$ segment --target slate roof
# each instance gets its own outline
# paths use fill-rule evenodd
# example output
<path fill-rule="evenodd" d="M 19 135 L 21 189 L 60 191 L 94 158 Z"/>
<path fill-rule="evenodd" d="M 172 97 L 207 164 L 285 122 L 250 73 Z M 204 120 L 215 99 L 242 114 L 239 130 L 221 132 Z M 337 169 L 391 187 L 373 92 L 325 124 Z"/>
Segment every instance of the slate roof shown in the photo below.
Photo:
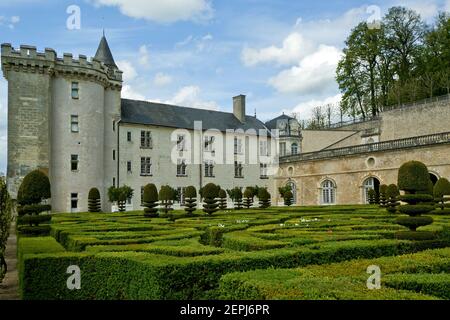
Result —
<path fill-rule="evenodd" d="M 271 130 L 277 128 L 277 123 L 279 120 L 283 120 L 285 119 L 289 121 L 289 120 L 294 119 L 294 118 L 284 114 L 281 115 L 265 123 L 266 127 Z"/>
<path fill-rule="evenodd" d="M 106 66 L 113 67 L 118 67 L 115 63 L 114 59 L 105 36 L 103 36 L 100 42 L 99 46 L 95 55 L 95 58 L 99 60 L 105 64 Z"/>
<path fill-rule="evenodd" d="M 209 129 L 216 129 L 223 132 L 229 129 L 244 129 L 242 130 L 253 129 L 257 130 L 264 129 L 268 130 L 262 122 L 253 116 L 246 116 L 246 123 L 242 123 L 231 113 L 184 107 L 166 104 L 126 99 L 122 99 L 121 104 L 121 122 L 126 123 L 151 125 L 187 129 L 194 129 L 194 121 L 202 121 L 202 127 L 204 130 Z"/>

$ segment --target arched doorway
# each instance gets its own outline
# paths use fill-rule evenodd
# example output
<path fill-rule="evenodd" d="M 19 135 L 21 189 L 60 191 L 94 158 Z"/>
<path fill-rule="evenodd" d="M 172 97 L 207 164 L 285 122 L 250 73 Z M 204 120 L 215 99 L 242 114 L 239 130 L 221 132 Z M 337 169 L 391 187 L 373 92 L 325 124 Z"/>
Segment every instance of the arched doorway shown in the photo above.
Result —
<path fill-rule="evenodd" d="M 296 204 L 297 202 L 297 193 L 296 184 L 291 180 L 289 180 L 286 184 L 286 186 L 289 186 L 293 195 L 293 204 Z"/>
<path fill-rule="evenodd" d="M 365 179 L 363 183 L 363 203 L 368 204 L 369 202 L 369 198 L 368 194 L 371 189 L 375 190 L 376 194 L 377 194 L 377 198 L 379 197 L 380 181 L 375 177 L 370 177 L 366 179 Z"/>
<path fill-rule="evenodd" d="M 433 185 L 435 185 L 439 178 L 438 177 L 436 174 L 430 172 L 429 174 L 430 178 L 431 182 L 432 180 Z"/>

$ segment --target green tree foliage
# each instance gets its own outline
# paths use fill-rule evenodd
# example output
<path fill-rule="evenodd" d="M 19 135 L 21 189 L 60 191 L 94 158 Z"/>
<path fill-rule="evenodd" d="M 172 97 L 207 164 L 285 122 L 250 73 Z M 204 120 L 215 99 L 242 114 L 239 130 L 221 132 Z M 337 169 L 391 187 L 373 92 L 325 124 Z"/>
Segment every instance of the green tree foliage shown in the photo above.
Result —
<path fill-rule="evenodd" d="M 369 204 L 376 204 L 376 191 L 373 189 L 369 189 L 368 192 L 368 200 Z"/>
<path fill-rule="evenodd" d="M 157 211 L 159 210 L 157 209 L 158 203 L 158 192 L 156 186 L 152 183 L 144 186 L 143 195 L 143 200 L 142 198 L 144 209 L 144 216 L 151 218 L 152 217 L 157 217 L 158 215 Z"/>
<path fill-rule="evenodd" d="M 241 188 L 237 187 L 234 188 L 230 190 L 227 190 L 227 192 L 229 196 L 232 200 L 234 204 L 234 208 L 235 210 L 239 210 L 242 209 L 242 200 L 243 196 Z"/>
<path fill-rule="evenodd" d="M 161 186 L 161 188 L 159 192 L 158 198 L 162 207 L 161 210 L 163 213 L 168 214 L 173 208 L 172 209 L 173 202 L 176 198 L 176 194 L 174 189 L 167 185 L 163 186 Z"/>
<path fill-rule="evenodd" d="M 264 209 L 268 208 L 271 204 L 270 200 L 271 196 L 269 192 L 268 192 L 266 188 L 259 188 L 258 191 L 258 196 L 257 194 L 259 201 L 259 208 Z"/>
<path fill-rule="evenodd" d="M 119 210 L 119 212 L 124 212 L 126 207 L 126 202 L 127 200 L 132 198 L 134 193 L 134 191 L 130 186 L 124 185 L 120 187 L 116 187 L 112 186 L 108 189 L 108 197 L 110 202 L 116 202 L 118 206 Z"/>
<path fill-rule="evenodd" d="M 365 118 L 375 116 L 386 107 L 392 105 L 412 102 L 422 99 L 450 93 L 450 16 L 447 12 L 439 14 L 433 26 L 427 26 L 415 11 L 402 7 L 392 7 L 383 18 L 379 28 L 369 28 L 365 22 L 359 24 L 352 30 L 345 43 L 344 54 L 338 65 L 336 72 L 336 79 L 342 94 L 341 108 L 343 113 L 353 117 L 358 116 Z"/>
<path fill-rule="evenodd" d="M 214 212 L 218 211 L 218 206 L 217 199 L 220 189 L 220 187 L 212 183 L 209 183 L 203 187 L 203 200 L 204 202 L 203 207 L 203 211 L 211 216 Z"/>
<path fill-rule="evenodd" d="M 7 267 L 4 258 L 4 253 L 6 248 L 6 244 L 9 234 L 9 230 L 12 219 L 12 215 L 13 203 L 7 190 L 7 186 L 5 180 L 0 177 L 0 282 L 2 277 L 6 272 Z"/>
<path fill-rule="evenodd" d="M 430 179 L 428 170 L 425 164 L 417 161 L 410 161 L 405 163 L 400 167 L 398 175 L 398 183 L 399 189 L 404 191 L 405 195 L 399 197 L 399 200 L 407 203 L 406 205 L 402 205 L 398 207 L 399 212 L 409 215 L 409 217 L 404 216 L 397 218 L 396 222 L 401 225 L 407 227 L 412 231 L 415 231 L 419 227 L 431 224 L 434 220 L 430 217 L 424 217 L 420 215 L 430 212 L 434 209 L 434 199 L 432 195 L 428 194 Z"/>
<path fill-rule="evenodd" d="M 88 195 L 88 211 L 91 212 L 100 212 L 101 210 L 101 206 L 100 193 L 98 189 L 96 188 L 91 188 Z"/>
<path fill-rule="evenodd" d="M 243 197 L 244 195 L 244 206 L 248 209 L 253 205 L 254 189 L 250 187 L 247 187 L 244 192 Z"/>
<path fill-rule="evenodd" d="M 387 205 L 387 196 L 386 194 L 388 185 L 382 184 L 379 189 L 379 203 L 380 207 L 385 208 Z"/>
<path fill-rule="evenodd" d="M 289 206 L 291 206 L 293 203 L 293 194 L 290 186 L 288 185 L 286 185 L 282 187 L 277 188 L 280 194 L 284 201 L 284 205 Z"/>
<path fill-rule="evenodd" d="M 398 202 L 398 198 L 400 194 L 398 188 L 395 184 L 391 184 L 387 187 L 386 192 L 387 202 L 387 206 L 386 210 L 390 213 L 396 213 L 397 209 L 397 207 L 401 204 Z"/>
<path fill-rule="evenodd" d="M 283 196 L 284 201 L 284 205 L 289 206 L 291 206 L 293 203 L 293 195 L 292 191 L 288 190 L 288 191 L 284 193 L 284 198 Z"/>
<path fill-rule="evenodd" d="M 197 192 L 195 187 L 193 186 L 188 186 L 185 191 L 185 211 L 186 211 L 188 215 L 192 215 L 194 211 L 195 211 L 197 207 L 197 202 L 196 204 L 197 198 Z"/>
<path fill-rule="evenodd" d="M 437 207 L 443 210 L 447 207 L 450 208 L 450 204 L 445 203 L 450 200 L 450 182 L 445 178 L 440 178 L 436 183 L 434 186 L 433 194 L 436 202 L 438 202 Z"/>
<path fill-rule="evenodd" d="M 20 205 L 18 208 L 18 212 L 19 216 L 32 215 L 37 216 L 42 212 L 51 210 L 51 206 L 47 204 L 42 204 L 42 201 L 51 198 L 50 183 L 49 178 L 41 170 L 34 170 L 25 176 L 19 188 L 17 200 Z M 38 226 L 40 222 L 45 221 L 41 218 L 35 217 L 27 217 L 25 221 L 31 225 Z M 18 224 L 24 224 L 24 219 L 19 219 Z"/>
<path fill-rule="evenodd" d="M 227 194 L 225 190 L 221 189 L 219 192 L 218 196 L 219 198 L 219 208 L 220 210 L 224 210 L 227 209 Z"/>

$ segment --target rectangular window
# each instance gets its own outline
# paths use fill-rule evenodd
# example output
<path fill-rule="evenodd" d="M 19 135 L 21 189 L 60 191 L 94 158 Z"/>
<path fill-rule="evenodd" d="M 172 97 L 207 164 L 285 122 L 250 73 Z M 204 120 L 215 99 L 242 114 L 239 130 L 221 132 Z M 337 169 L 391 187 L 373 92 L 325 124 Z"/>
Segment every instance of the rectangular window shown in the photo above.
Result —
<path fill-rule="evenodd" d="M 71 115 L 71 132 L 79 132 L 79 126 L 78 119 L 78 115 Z"/>
<path fill-rule="evenodd" d="M 268 173 L 267 168 L 267 164 L 265 163 L 260 163 L 260 178 L 262 179 L 266 179 L 268 178 L 267 171 Z"/>
<path fill-rule="evenodd" d="M 235 161 L 234 164 L 235 177 L 238 178 L 243 178 L 243 167 L 242 162 Z"/>
<path fill-rule="evenodd" d="M 112 124 L 113 126 L 112 127 L 114 132 L 115 130 L 115 123 L 117 123 L 113 120 Z"/>
<path fill-rule="evenodd" d="M 72 82 L 71 87 L 71 95 L 72 99 L 79 99 L 79 83 L 77 82 Z"/>
<path fill-rule="evenodd" d="M 151 131 L 141 131 L 141 148 L 145 148 L 150 149 L 152 148 L 152 138 Z M 131 132 L 130 134 L 130 141 L 131 139 Z"/>
<path fill-rule="evenodd" d="M 177 176 L 187 176 L 186 171 L 186 167 L 187 167 L 185 159 L 177 159 Z"/>
<path fill-rule="evenodd" d="M 131 133 L 129 130 L 127 133 L 127 141 L 130 142 L 131 142 Z"/>
<path fill-rule="evenodd" d="M 144 186 L 141 186 L 141 196 L 140 198 L 141 206 L 144 204 L 143 198 L 144 200 Z"/>
<path fill-rule="evenodd" d="M 114 176 L 112 182 L 113 187 L 117 186 L 116 185 Z"/>
<path fill-rule="evenodd" d="M 180 203 L 181 206 L 185 205 L 185 193 L 186 187 L 178 187 L 177 190 L 177 197 L 176 201 Z"/>
<path fill-rule="evenodd" d="M 268 156 L 268 143 L 265 139 L 264 141 L 259 141 L 259 148 L 260 156 Z"/>
<path fill-rule="evenodd" d="M 177 150 L 180 151 L 184 151 L 186 150 L 185 139 L 185 135 L 183 135 L 179 134 L 178 136 L 177 134 Z"/>
<path fill-rule="evenodd" d="M 149 157 L 141 157 L 141 176 L 149 176 L 152 174 L 151 171 L 151 158 Z"/>
<path fill-rule="evenodd" d="M 285 142 L 281 142 L 279 146 L 280 146 L 280 156 L 285 156 L 286 154 L 286 144 Z"/>
<path fill-rule="evenodd" d="M 71 193 L 71 209 L 77 209 L 78 207 L 78 193 Z"/>
<path fill-rule="evenodd" d="M 204 165 L 205 171 L 205 177 L 214 177 L 214 162 L 211 160 L 207 160 L 209 161 L 205 161 Z"/>
<path fill-rule="evenodd" d="M 205 136 L 204 139 L 204 150 L 210 152 L 214 151 L 213 150 L 213 146 L 215 139 L 215 137 L 213 136 Z"/>
<path fill-rule="evenodd" d="M 127 161 L 127 172 L 130 173 L 132 172 L 132 168 L 131 161 Z"/>
<path fill-rule="evenodd" d="M 71 155 L 71 170 L 74 171 L 78 171 L 78 164 L 79 160 L 78 159 L 78 155 Z"/>
<path fill-rule="evenodd" d="M 113 158 L 114 162 L 116 157 L 115 156 L 115 150 L 113 150 Z"/>
<path fill-rule="evenodd" d="M 242 152 L 242 139 L 235 137 L 234 140 L 234 154 L 241 154 Z"/>

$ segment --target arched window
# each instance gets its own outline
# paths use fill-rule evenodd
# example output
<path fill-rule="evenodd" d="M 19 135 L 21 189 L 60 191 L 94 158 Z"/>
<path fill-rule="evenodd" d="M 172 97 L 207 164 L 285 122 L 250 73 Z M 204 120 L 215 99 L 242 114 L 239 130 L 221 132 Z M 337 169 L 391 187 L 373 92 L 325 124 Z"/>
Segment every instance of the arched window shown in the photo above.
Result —
<path fill-rule="evenodd" d="M 334 204 L 336 200 L 336 187 L 334 183 L 330 180 L 326 180 L 322 182 L 321 189 L 321 203 L 324 204 Z"/>
<path fill-rule="evenodd" d="M 293 154 L 293 155 L 298 153 L 298 145 L 297 143 L 293 143 L 291 146 L 291 154 Z"/>
<path fill-rule="evenodd" d="M 370 189 L 376 190 L 375 191 L 378 196 L 379 192 L 379 189 L 380 183 L 378 179 L 373 177 L 370 177 L 366 179 L 363 184 L 363 198 L 364 203 L 368 204 L 369 202 L 369 198 L 368 194 Z"/>

